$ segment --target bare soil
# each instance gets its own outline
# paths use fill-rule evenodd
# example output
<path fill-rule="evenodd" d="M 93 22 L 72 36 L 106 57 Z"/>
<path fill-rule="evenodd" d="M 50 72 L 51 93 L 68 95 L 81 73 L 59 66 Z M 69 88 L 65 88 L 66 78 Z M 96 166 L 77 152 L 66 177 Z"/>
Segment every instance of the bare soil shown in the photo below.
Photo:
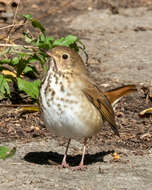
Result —
<path fill-rule="evenodd" d="M 107 124 L 102 128 L 100 133 L 96 136 L 91 138 L 88 144 L 87 153 L 85 158 L 85 162 L 88 167 L 86 171 L 73 171 L 70 169 L 58 169 L 57 165 L 61 162 L 66 144 L 66 139 L 54 135 L 47 131 L 40 118 L 40 113 L 20 114 L 17 109 L 7 108 L 0 108 L 0 136 L 1 144 L 12 147 L 17 146 L 17 152 L 14 157 L 5 161 L 0 160 L 0 189 L 11 189 L 15 190 L 24 189 L 69 189 L 69 190 L 76 189 L 85 190 L 94 189 L 117 190 L 144 189 L 148 190 L 152 189 L 152 167 L 151 163 L 152 157 L 152 122 L 150 116 L 140 117 L 139 114 L 142 110 L 152 107 L 152 102 L 150 99 L 146 100 L 146 96 L 140 88 L 144 86 L 148 88 L 152 87 L 152 53 L 152 0 L 147 0 L 107 1 L 102 0 L 94 1 L 90 0 L 86 1 L 59 1 L 25 0 L 21 2 L 19 12 L 24 13 L 30 13 L 42 22 L 47 29 L 48 34 L 57 37 L 64 36 L 70 33 L 79 36 L 86 46 L 89 57 L 89 70 L 100 88 L 104 90 L 112 89 L 127 84 L 136 84 L 139 89 L 137 93 L 132 94 L 122 98 L 117 105 L 115 109 L 116 119 L 119 129 L 121 137 L 119 138 L 115 136 Z M 78 164 L 81 157 L 82 141 L 77 141 L 73 140 L 70 147 L 68 161 L 71 167 Z M 111 155 L 116 151 L 120 156 L 119 160 L 115 161 Z M 10 18 L 3 21 L 2 27 L 10 22 Z"/>

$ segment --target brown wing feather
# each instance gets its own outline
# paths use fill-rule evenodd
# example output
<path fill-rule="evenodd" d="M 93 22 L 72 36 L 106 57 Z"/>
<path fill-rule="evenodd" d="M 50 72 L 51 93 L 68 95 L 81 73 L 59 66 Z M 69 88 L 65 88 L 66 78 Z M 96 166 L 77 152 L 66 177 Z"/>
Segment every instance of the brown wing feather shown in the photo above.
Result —
<path fill-rule="evenodd" d="M 83 89 L 83 91 L 86 96 L 91 103 L 98 109 L 102 116 L 106 121 L 108 121 L 116 135 L 120 136 L 118 131 L 117 126 L 115 122 L 115 117 L 113 109 L 111 105 L 111 104 L 107 98 L 100 89 L 99 89 L 93 84 L 87 81 L 85 84 L 87 83 L 87 87 Z"/>

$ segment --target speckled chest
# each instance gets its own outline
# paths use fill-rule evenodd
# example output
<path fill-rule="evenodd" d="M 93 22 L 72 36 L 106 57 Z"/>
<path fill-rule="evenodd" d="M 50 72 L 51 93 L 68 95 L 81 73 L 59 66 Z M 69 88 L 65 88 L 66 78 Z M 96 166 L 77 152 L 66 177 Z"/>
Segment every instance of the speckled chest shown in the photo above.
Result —
<path fill-rule="evenodd" d="M 55 73 L 50 70 L 47 75 L 42 84 L 40 91 L 40 105 L 42 112 L 43 119 L 45 124 L 48 128 L 56 133 L 56 135 L 62 135 L 66 137 L 84 137 L 91 136 L 99 130 L 102 123 L 102 119 L 101 116 L 93 104 L 91 104 L 80 89 L 81 84 L 81 80 L 74 80 L 71 74 Z"/>
<path fill-rule="evenodd" d="M 76 86 L 73 81 L 73 80 L 69 79 L 73 77 L 72 76 L 70 73 L 70 76 L 59 72 L 56 72 L 50 71 L 46 77 L 43 82 L 43 86 L 41 88 L 41 98 L 43 102 L 43 107 L 50 110 L 51 112 L 51 109 L 55 109 L 56 111 L 56 113 L 61 114 L 65 109 L 65 108 L 69 107 L 70 110 L 70 105 L 74 104 L 78 104 L 79 97 L 77 97 L 78 95 L 78 93 L 75 94 L 76 90 Z"/>

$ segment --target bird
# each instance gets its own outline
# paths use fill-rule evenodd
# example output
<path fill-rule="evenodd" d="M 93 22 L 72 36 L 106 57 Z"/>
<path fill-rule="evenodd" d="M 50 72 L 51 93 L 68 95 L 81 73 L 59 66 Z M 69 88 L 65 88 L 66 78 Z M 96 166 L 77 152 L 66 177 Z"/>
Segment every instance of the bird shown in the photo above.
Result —
<path fill-rule="evenodd" d="M 69 139 L 67 145 L 60 168 L 65 168 L 69 166 L 66 160 L 69 146 L 72 139 L 79 139 L 83 138 L 84 140 L 82 155 L 80 163 L 78 166 L 73 167 L 73 170 L 82 170 L 86 168 L 84 161 L 86 146 L 88 138 L 98 133 L 104 124 L 105 120 L 109 123 L 115 135 L 120 136 L 115 120 L 115 116 L 112 105 L 115 102 L 116 96 L 115 94 L 115 99 L 111 98 L 111 92 L 107 92 L 104 94 L 101 89 L 99 89 L 93 80 L 88 71 L 88 70 L 81 57 L 73 48 L 62 46 L 57 46 L 47 52 L 49 58 L 48 65 L 48 69 L 42 81 L 40 88 L 39 102 L 40 110 L 45 126 L 52 132 L 58 136 L 63 136 Z M 126 87 L 124 91 L 127 93 L 132 90 Z M 117 89 L 119 93 L 118 98 L 124 94 L 119 92 L 122 91 Z M 130 87 L 134 89 L 134 86 Z"/>

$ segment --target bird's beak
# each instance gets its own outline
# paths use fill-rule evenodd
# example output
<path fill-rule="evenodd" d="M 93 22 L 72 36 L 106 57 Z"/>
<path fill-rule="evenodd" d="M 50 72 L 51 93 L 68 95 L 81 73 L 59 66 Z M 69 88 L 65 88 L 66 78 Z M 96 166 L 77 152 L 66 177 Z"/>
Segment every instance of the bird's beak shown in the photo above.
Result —
<path fill-rule="evenodd" d="M 52 53 L 50 52 L 46 52 L 47 55 L 51 57 L 52 57 Z"/>
<path fill-rule="evenodd" d="M 55 56 L 54 56 L 49 52 L 47 52 L 47 54 L 51 59 L 50 63 L 52 64 L 53 68 L 53 69 L 56 73 L 58 70 L 56 62 Z"/>

